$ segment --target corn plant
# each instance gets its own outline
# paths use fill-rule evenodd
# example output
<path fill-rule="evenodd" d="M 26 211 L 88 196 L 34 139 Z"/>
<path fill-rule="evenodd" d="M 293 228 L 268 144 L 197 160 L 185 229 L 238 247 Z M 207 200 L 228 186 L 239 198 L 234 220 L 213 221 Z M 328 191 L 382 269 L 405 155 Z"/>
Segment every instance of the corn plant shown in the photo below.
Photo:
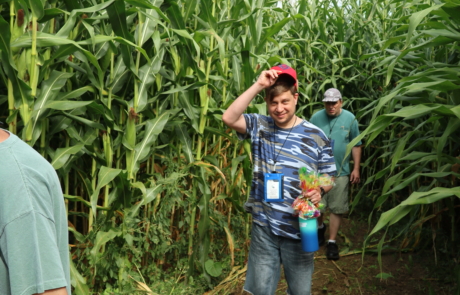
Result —
<path fill-rule="evenodd" d="M 241 207 L 250 191 L 251 171 L 250 143 L 237 141 L 235 134 L 221 123 L 221 114 L 237 96 L 252 84 L 261 71 L 277 63 L 288 63 L 297 69 L 300 89 L 298 115 L 308 119 L 321 105 L 322 92 L 329 87 L 338 87 L 345 96 L 344 106 L 357 115 L 365 144 L 362 172 L 365 185 L 354 189 L 352 210 L 370 210 L 370 217 L 381 217 L 372 234 L 403 219 L 408 225 L 391 239 L 402 237 L 401 248 L 415 247 L 428 221 L 434 230 L 446 219 L 450 220 L 451 241 L 457 240 L 455 213 L 458 206 L 458 136 L 459 105 L 458 49 L 458 1 L 419 1 L 415 7 L 404 1 L 310 1 L 284 2 L 261 0 L 238 1 L 234 0 L 162 0 L 53 1 L 1 1 L 0 36 L 0 119 L 6 122 L 11 133 L 17 134 L 50 161 L 60 177 L 68 209 L 73 286 L 76 294 L 95 292 L 132 292 L 144 283 L 157 293 L 171 293 L 175 286 L 164 286 L 164 274 L 175 273 L 180 281 L 196 287 L 211 288 L 223 274 L 242 266 L 247 256 L 250 218 Z M 266 113 L 261 93 L 250 106 L 248 111 Z"/>

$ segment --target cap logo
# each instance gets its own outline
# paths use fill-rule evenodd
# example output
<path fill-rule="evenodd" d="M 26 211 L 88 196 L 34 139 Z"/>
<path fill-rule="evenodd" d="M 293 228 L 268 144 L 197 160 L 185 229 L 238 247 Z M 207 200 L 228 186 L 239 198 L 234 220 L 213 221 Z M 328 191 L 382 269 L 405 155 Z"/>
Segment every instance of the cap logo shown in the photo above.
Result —
<path fill-rule="evenodd" d="M 326 94 L 326 96 L 333 96 L 333 92 L 331 91 L 327 91 Z"/>
<path fill-rule="evenodd" d="M 290 67 L 284 64 L 280 64 L 279 66 L 278 64 L 278 67 L 284 70 L 286 70 L 290 68 Z"/>

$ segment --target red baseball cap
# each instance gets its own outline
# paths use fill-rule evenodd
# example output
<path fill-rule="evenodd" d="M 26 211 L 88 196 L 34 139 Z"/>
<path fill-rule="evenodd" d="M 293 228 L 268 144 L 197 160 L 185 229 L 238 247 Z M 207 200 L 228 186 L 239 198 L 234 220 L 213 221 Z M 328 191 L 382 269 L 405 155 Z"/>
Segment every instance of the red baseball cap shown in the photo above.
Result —
<path fill-rule="evenodd" d="M 271 69 L 279 71 L 281 71 L 281 73 L 279 73 L 279 75 L 286 74 L 293 78 L 295 80 L 295 84 L 293 85 L 297 88 L 298 87 L 297 82 L 297 75 L 295 70 L 289 66 L 284 64 L 280 64 L 280 65 L 273 66 Z"/>

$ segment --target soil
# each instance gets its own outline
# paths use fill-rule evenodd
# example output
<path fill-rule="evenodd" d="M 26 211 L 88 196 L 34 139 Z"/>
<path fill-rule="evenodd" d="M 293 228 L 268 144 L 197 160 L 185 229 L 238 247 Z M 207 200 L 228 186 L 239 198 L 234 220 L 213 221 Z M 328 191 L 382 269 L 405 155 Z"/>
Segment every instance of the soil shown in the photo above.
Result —
<path fill-rule="evenodd" d="M 435 266 L 435 258 L 432 251 L 424 252 L 408 252 L 404 253 L 394 250 L 385 250 L 381 255 L 382 266 L 380 270 L 377 254 L 367 251 L 362 257 L 362 244 L 369 231 L 366 221 L 357 221 L 350 218 L 344 218 L 339 232 L 340 236 L 337 240 L 341 257 L 338 261 L 327 260 L 325 256 L 325 246 L 320 247 L 319 251 L 315 253 L 315 270 L 313 276 L 312 295 L 352 294 L 365 295 L 401 295 L 424 294 L 451 295 L 456 286 L 440 275 L 442 266 Z M 230 290 L 229 285 L 224 294 L 245 295 L 250 294 L 242 291 L 244 283 L 244 274 L 242 271 L 239 278 L 234 280 Z M 282 275 L 275 295 L 286 294 L 287 285 Z M 376 239 L 370 243 L 375 246 L 379 241 Z M 381 279 L 378 274 L 384 274 Z M 325 236 L 328 237 L 328 230 Z M 444 268 L 444 272 L 449 270 Z"/>

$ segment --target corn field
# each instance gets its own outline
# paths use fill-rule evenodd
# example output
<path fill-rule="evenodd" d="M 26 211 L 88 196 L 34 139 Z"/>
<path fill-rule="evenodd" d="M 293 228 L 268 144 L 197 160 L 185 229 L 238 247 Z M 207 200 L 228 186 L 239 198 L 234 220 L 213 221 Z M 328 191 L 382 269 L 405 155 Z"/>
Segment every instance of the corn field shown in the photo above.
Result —
<path fill-rule="evenodd" d="M 222 113 L 236 97 L 252 84 L 260 72 L 278 63 L 286 63 L 297 69 L 300 95 L 297 114 L 308 120 L 313 112 L 321 108 L 322 93 L 331 86 L 340 89 L 345 98 L 343 107 L 357 115 L 363 141 L 362 185 L 353 188 L 351 212 L 365 212 L 374 227 L 370 235 L 383 232 L 377 249 L 396 239 L 402 249 L 415 249 L 427 235 L 434 250 L 442 246 L 435 236 L 442 228 L 447 234 L 443 240 L 455 261 L 460 259 L 459 236 L 460 188 L 460 0 L 417 1 L 321 0 L 278 1 L 258 0 L 91 0 L 1 0 L 0 5 L 0 120 L 5 128 L 19 136 L 48 159 L 59 175 L 66 202 L 69 223 L 72 285 L 75 294 L 104 293 L 132 293 L 139 289 L 171 295 L 182 283 L 192 289 L 203 284 L 208 291 L 229 273 L 242 268 L 247 255 L 250 218 L 242 208 L 250 190 L 251 170 L 250 142 L 237 140 L 236 135 L 221 122 Z M 254 100 L 248 111 L 266 114 L 265 104 L 261 95 Z M 169 272 L 176 276 L 171 284 L 164 283 Z"/>

